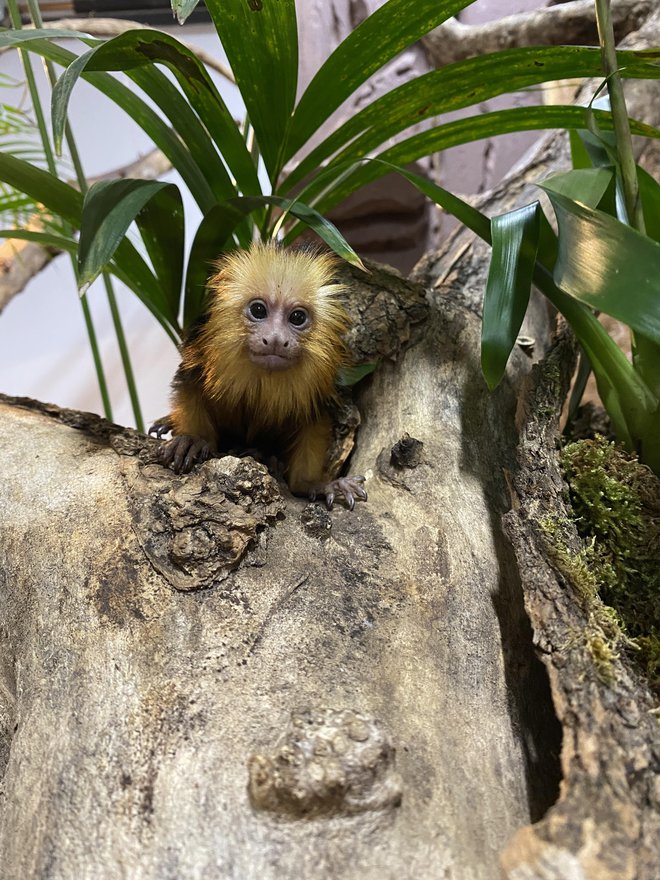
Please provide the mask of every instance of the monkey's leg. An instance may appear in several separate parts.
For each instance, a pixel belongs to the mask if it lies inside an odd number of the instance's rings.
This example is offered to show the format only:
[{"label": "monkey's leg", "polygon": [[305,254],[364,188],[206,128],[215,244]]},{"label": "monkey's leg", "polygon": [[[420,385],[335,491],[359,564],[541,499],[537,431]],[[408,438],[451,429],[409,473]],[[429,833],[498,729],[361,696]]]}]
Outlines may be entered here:
[{"label": "monkey's leg", "polygon": [[364,476],[357,475],[330,479],[326,469],[326,457],[331,438],[331,426],[329,418],[323,418],[302,428],[290,453],[287,472],[287,480],[290,490],[297,495],[306,495],[313,500],[319,495],[325,496],[327,509],[332,509],[336,496],[342,496],[351,511],[354,507],[356,498],[367,500],[367,494],[362,484],[366,480]]}]

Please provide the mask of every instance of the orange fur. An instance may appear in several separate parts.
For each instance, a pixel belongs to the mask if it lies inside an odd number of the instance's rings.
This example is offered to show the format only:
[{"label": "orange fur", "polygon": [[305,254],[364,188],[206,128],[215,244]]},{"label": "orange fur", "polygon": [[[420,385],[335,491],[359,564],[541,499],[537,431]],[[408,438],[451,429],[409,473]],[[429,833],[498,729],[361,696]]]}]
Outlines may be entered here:
[{"label": "orange fur", "polygon": [[[291,491],[302,493],[327,478],[325,460],[331,433],[330,422],[324,411],[324,402],[334,395],[337,372],[347,359],[343,336],[349,323],[337,296],[341,286],[331,283],[336,264],[332,255],[282,250],[271,244],[254,244],[250,249],[231,253],[219,263],[217,274],[211,279],[208,319],[200,333],[182,347],[182,363],[179,377],[175,380],[171,420],[174,434],[191,434],[205,438],[215,450],[227,443],[229,438],[249,446],[264,437],[281,447]],[[243,313],[249,300],[266,296],[292,306],[305,307],[313,321],[305,336],[299,362],[284,371],[266,371],[252,364],[245,347],[249,329]]]}]

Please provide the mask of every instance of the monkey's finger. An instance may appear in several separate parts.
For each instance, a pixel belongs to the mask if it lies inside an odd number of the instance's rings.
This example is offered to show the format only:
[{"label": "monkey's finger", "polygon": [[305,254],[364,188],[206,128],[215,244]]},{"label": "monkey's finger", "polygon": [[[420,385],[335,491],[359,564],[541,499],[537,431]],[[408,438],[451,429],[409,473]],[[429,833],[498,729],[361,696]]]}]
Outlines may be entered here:
[{"label": "monkey's finger", "polygon": [[158,458],[163,465],[167,467],[171,466],[176,449],[176,440],[171,440],[160,447],[158,451]]},{"label": "monkey's finger", "polygon": [[354,491],[357,496],[361,499],[366,501],[368,498],[367,491],[363,487],[358,485],[354,487]]},{"label": "monkey's finger", "polygon": [[193,445],[188,452],[183,460],[181,467],[181,471],[184,473],[189,473],[195,463],[196,459],[195,446]]},{"label": "monkey's finger", "polygon": [[343,492],[344,498],[349,510],[352,511],[355,506],[355,500],[353,495],[347,488]]},{"label": "monkey's finger", "polygon": [[328,510],[332,510],[335,498],[335,491],[330,491],[326,493],[326,506]]},{"label": "monkey's finger", "polygon": [[187,460],[188,453],[193,445],[194,447],[193,441],[187,437],[181,437],[177,439],[171,466],[175,473],[186,473],[191,469],[184,470],[184,466]]},{"label": "monkey's finger", "polygon": [[191,444],[183,462],[182,469],[184,473],[189,473],[196,462],[203,462],[207,460],[209,456],[209,448],[207,442],[200,438]]}]

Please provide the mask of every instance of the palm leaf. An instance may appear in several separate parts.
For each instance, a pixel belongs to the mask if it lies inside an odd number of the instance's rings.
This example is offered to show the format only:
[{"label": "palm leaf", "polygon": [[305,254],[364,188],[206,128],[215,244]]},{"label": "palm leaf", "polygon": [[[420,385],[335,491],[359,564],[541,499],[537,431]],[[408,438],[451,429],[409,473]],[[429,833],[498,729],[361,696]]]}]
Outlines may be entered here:
[{"label": "palm leaf", "polygon": [[298,50],[295,0],[258,0],[254,3],[243,0],[207,0],[206,5],[218,32],[243,99],[271,182],[275,181],[282,166],[289,119],[293,110],[297,90]]}]

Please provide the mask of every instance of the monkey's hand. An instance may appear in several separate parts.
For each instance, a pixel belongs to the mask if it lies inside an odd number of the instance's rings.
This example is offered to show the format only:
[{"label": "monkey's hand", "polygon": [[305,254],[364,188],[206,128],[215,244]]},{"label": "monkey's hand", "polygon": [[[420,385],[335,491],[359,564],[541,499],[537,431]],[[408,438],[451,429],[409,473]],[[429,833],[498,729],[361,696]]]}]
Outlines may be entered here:
[{"label": "monkey's hand", "polygon": [[168,415],[160,418],[155,421],[148,430],[148,435],[155,434],[158,439],[161,439],[164,434],[169,433],[172,429],[173,425],[171,421],[171,416]]},{"label": "monkey's hand", "polygon": [[164,465],[171,468],[175,473],[188,473],[196,463],[200,463],[206,461],[211,453],[211,445],[201,437],[181,434],[164,443],[160,448],[158,453],[160,462]]},{"label": "monkey's hand", "polygon": [[361,484],[365,482],[365,477],[360,475],[342,477],[331,481],[320,487],[313,489],[310,493],[310,499],[315,500],[318,495],[324,495],[327,508],[331,510],[337,495],[342,496],[350,510],[354,509],[356,497],[363,500],[367,501],[367,493]]}]

